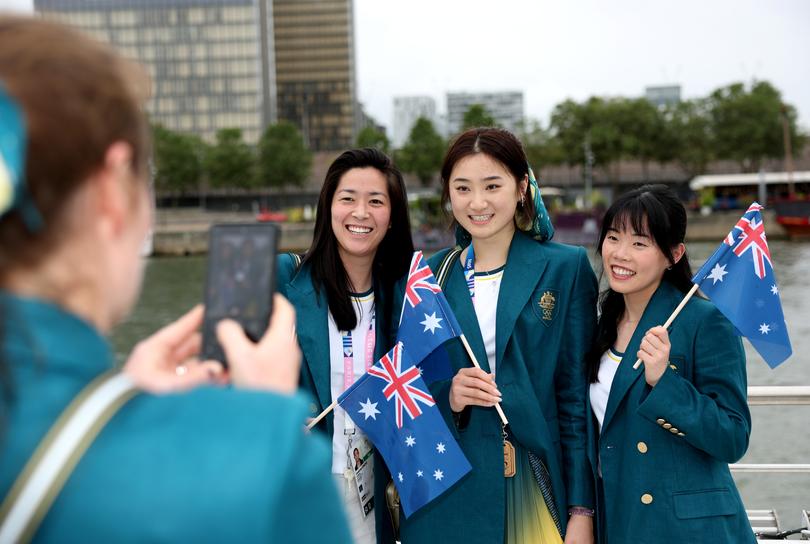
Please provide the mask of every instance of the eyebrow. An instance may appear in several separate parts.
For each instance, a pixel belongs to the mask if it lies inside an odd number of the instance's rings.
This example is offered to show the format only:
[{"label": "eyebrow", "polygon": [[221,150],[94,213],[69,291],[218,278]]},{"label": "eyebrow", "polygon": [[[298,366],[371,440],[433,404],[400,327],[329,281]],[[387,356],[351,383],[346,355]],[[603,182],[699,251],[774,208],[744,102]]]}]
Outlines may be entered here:
[{"label": "eyebrow", "polygon": [[[502,176],[498,175],[491,175],[493,176],[488,176],[484,178],[481,178],[481,181],[487,181],[502,180],[503,178]],[[466,178],[461,177],[457,177],[452,180],[454,182],[471,182],[471,180]]]},{"label": "eyebrow", "polygon": [[[633,233],[632,231],[632,236],[640,237],[650,239],[652,238],[647,234],[642,233],[638,233],[634,231]],[[607,232],[614,232],[619,233],[622,232],[613,227],[609,227]]]},{"label": "eyebrow", "polygon": [[[386,196],[388,195],[384,192],[378,191],[370,191],[372,192],[364,193],[371,196]],[[351,189],[342,189],[337,192],[340,193],[344,193],[357,194],[358,192],[357,190]]]}]

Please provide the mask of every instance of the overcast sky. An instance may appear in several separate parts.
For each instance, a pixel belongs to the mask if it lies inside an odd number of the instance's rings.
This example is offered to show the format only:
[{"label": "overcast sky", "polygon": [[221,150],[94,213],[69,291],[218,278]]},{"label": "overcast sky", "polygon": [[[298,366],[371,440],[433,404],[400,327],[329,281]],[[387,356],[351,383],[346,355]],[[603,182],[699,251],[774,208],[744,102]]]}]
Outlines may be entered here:
[{"label": "overcast sky", "polygon": [[[803,129],[810,130],[810,0],[681,0],[677,3],[643,0],[354,0],[359,97],[368,112],[391,129],[394,96],[422,94],[435,97],[439,111],[445,111],[445,92],[523,90],[527,116],[546,122],[554,105],[567,98],[582,100],[592,95],[640,96],[647,85],[680,84],[684,98],[703,96],[718,87],[736,81],[769,80],[783,92],[784,99],[798,108]],[[30,9],[33,0],[0,0],[0,6]]]}]

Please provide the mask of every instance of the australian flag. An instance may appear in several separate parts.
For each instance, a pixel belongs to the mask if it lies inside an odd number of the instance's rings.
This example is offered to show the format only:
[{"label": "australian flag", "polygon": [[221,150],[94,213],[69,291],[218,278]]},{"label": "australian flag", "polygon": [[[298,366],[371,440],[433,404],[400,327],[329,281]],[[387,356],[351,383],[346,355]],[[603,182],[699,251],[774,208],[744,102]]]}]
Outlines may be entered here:
[{"label": "australian flag", "polygon": [[737,329],[741,335],[747,338],[771,368],[777,366],[793,354],[779,296],[779,290],[772,264],[761,213],[762,206],[754,202],[720,245],[692,279]]},{"label": "australian flag", "polygon": [[445,349],[436,349],[449,339],[462,335],[462,331],[441,289],[424,259],[421,251],[417,251],[413,255],[406,284],[402,310],[397,337],[397,341],[402,343],[411,360],[415,361],[423,373],[423,378],[427,384],[452,377],[452,370]]},{"label": "australian flag", "polygon": [[408,516],[445,491],[472,469],[446,425],[416,366],[401,343],[398,344],[338,398],[338,402],[361,430],[369,437],[383,457],[397,487],[404,513]]}]

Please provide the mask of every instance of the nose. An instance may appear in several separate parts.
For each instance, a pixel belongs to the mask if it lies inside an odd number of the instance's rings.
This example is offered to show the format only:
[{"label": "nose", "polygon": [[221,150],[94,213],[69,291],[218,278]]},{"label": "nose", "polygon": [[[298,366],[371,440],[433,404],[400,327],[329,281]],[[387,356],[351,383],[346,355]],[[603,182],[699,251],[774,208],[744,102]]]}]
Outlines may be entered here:
[{"label": "nose", "polygon": [[359,201],[356,206],[352,212],[352,216],[358,219],[364,219],[368,217],[368,212],[367,207],[365,202]]},{"label": "nose", "polygon": [[615,245],[614,252],[614,256],[621,261],[625,261],[629,260],[628,249],[628,245],[623,241],[622,241]]},{"label": "nose", "polygon": [[472,192],[470,203],[469,205],[471,209],[476,210],[482,210],[486,208],[488,204],[484,191],[474,190]]}]

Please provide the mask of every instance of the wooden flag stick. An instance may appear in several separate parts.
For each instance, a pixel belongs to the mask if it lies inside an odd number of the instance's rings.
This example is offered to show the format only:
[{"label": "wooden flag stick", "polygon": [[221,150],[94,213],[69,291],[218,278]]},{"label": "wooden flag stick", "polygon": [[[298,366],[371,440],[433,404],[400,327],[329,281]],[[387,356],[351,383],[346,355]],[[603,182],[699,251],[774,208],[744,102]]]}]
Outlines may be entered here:
[{"label": "wooden flag stick", "polygon": [[[690,291],[686,294],[680,303],[673,312],[662,327],[668,328],[683,308],[688,301],[693,295],[697,290],[699,286],[698,284],[694,284]],[[639,358],[632,367],[637,370],[642,363],[642,360]]]},{"label": "wooden flag stick", "polygon": [[317,416],[309,422],[306,427],[309,431],[317,424],[329,413],[336,407],[338,401],[334,401]]},{"label": "wooden flag stick", "polygon": [[[466,338],[464,334],[461,334],[459,338],[460,338],[464,346],[466,351],[472,362],[475,367],[481,369],[481,368],[471,348],[468,343]],[[500,403],[496,403],[495,406],[497,412],[503,424],[504,425],[508,425],[508,421],[500,405]]]}]

